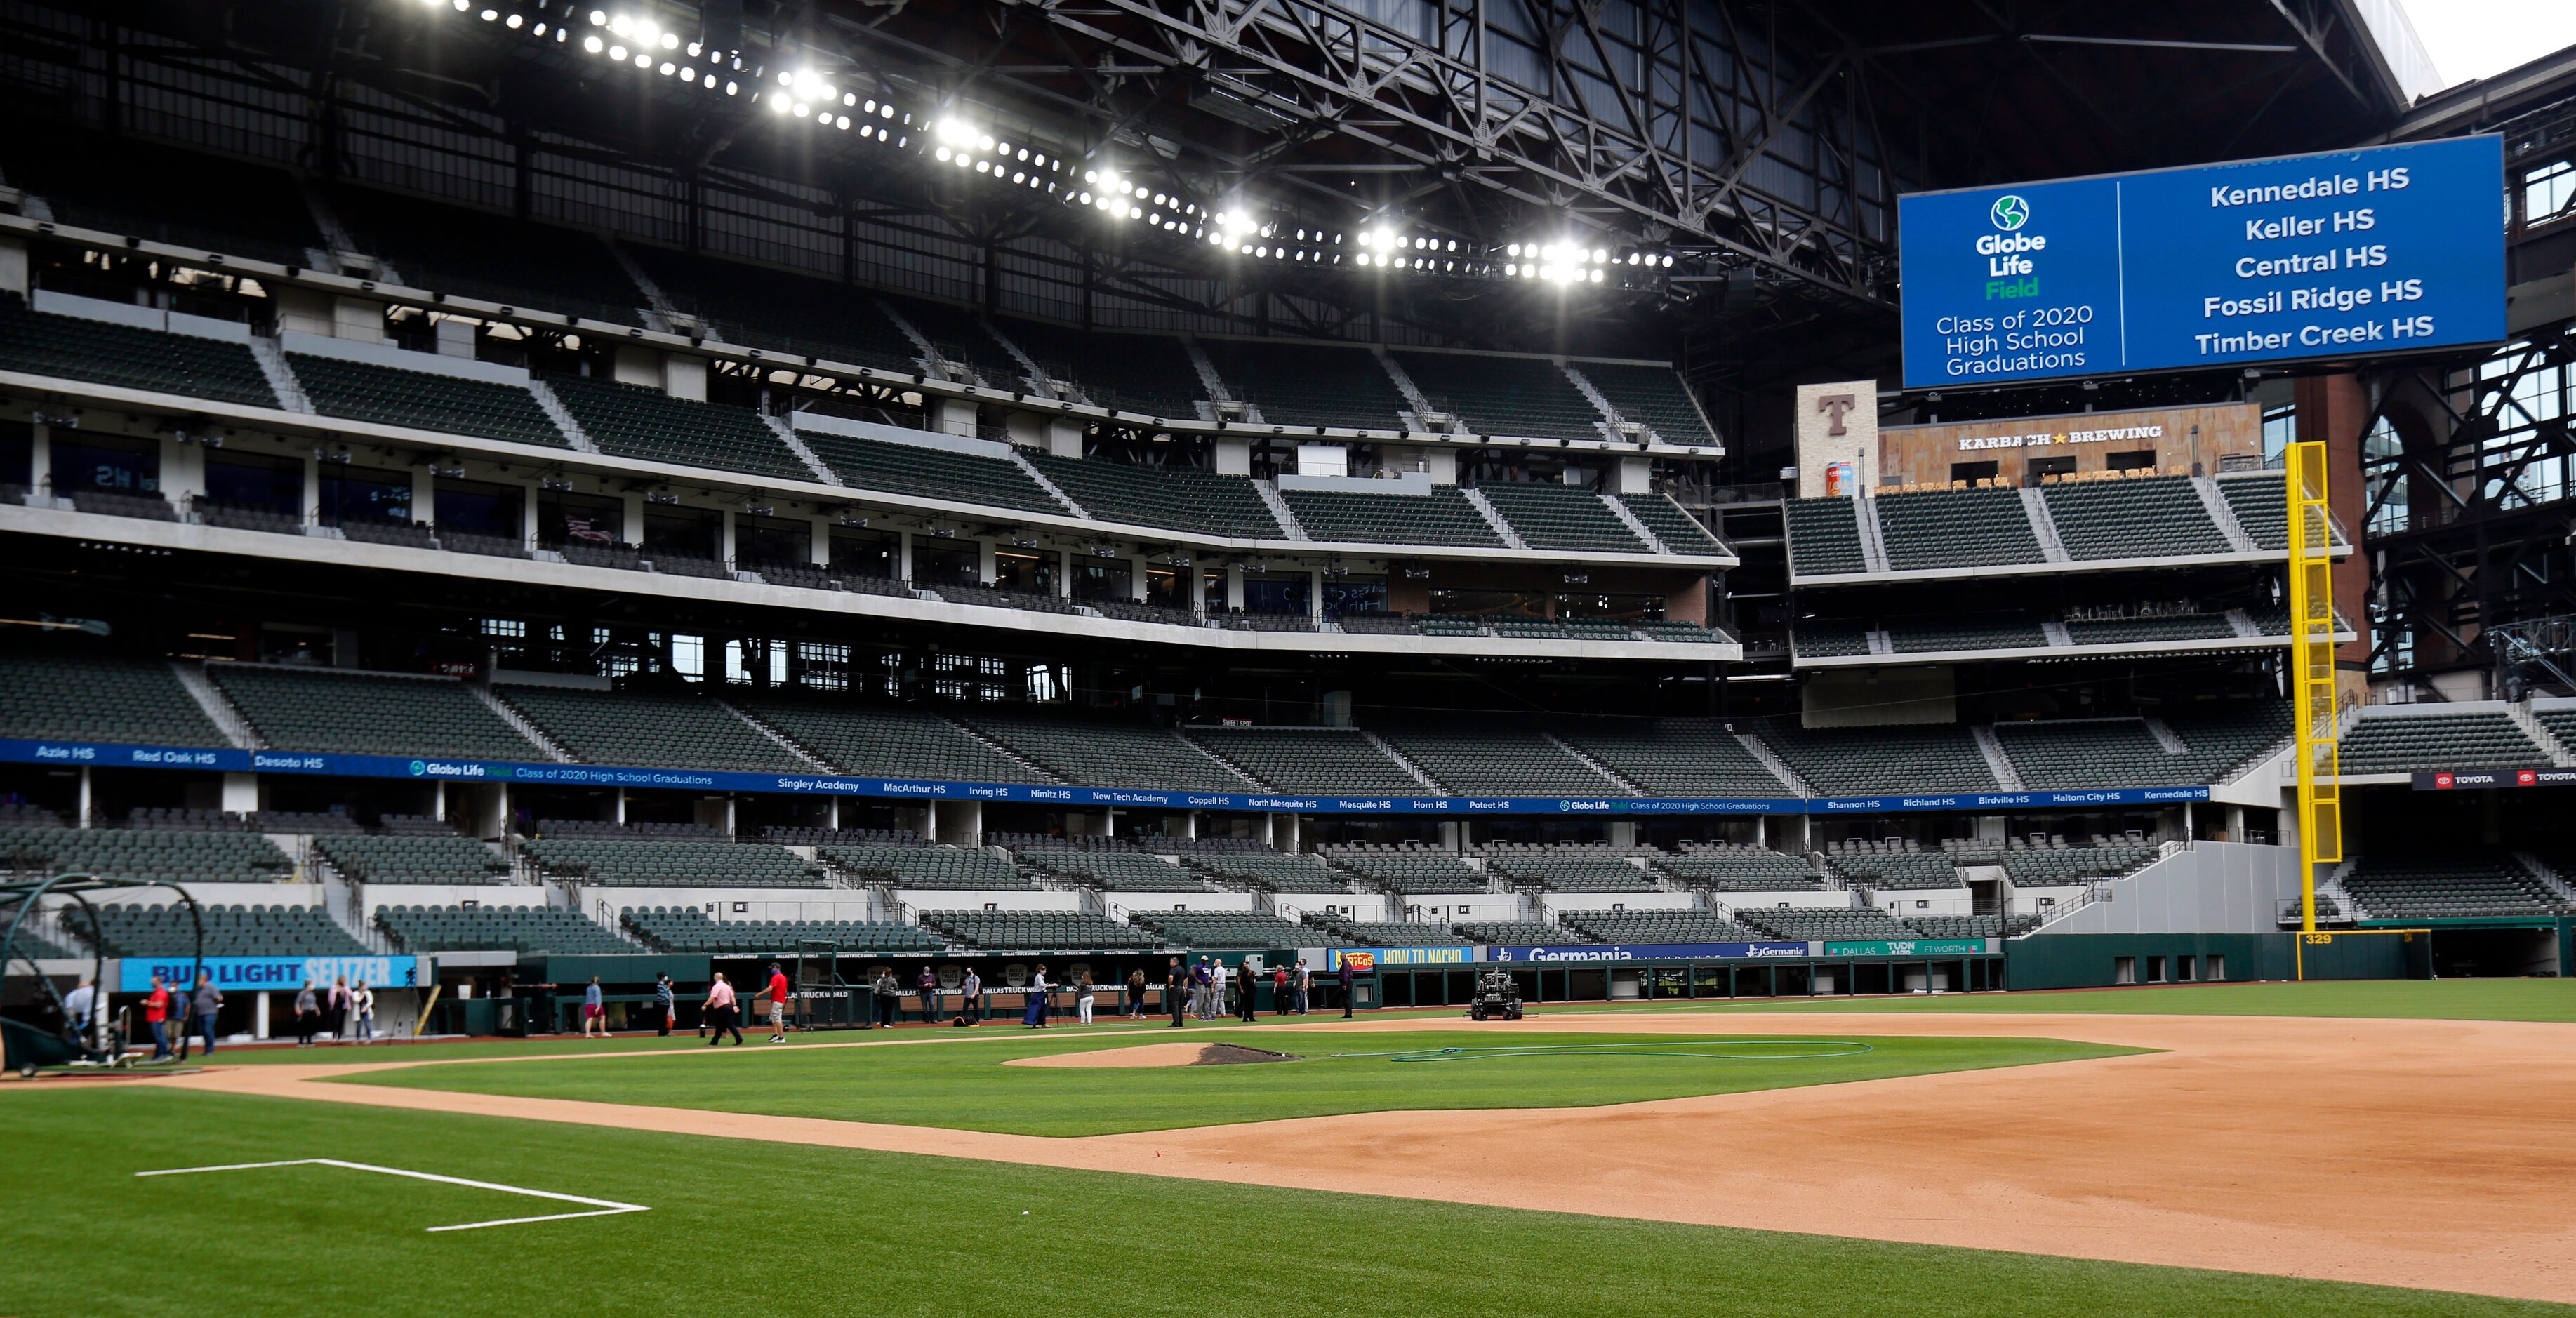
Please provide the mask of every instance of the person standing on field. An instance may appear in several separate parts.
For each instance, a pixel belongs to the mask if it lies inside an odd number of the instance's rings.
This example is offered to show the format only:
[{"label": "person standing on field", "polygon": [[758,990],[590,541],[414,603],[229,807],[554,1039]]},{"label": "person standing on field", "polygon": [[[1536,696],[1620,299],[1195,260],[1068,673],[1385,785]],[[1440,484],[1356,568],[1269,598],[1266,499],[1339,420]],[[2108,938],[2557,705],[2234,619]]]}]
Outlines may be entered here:
[{"label": "person standing on field", "polygon": [[374,992],[362,978],[351,990],[351,1033],[361,1047],[373,1043],[373,1016]]},{"label": "person standing on field", "polygon": [[1142,1019],[1147,980],[1141,967],[1133,968],[1125,981],[1126,1005],[1125,1017],[1132,1020]]},{"label": "person standing on field", "polygon": [[1030,983],[1025,994],[1026,1007],[1024,1011],[1023,1024],[1029,1028],[1047,1028],[1048,996],[1051,987],[1046,977],[1046,965],[1042,961],[1034,967]]},{"label": "person standing on field", "polygon": [[1090,972],[1086,970],[1077,977],[1075,989],[1079,1023],[1085,1025],[1093,1024],[1096,987]]},{"label": "person standing on field", "polygon": [[774,1044],[786,1042],[785,1007],[790,991],[789,980],[778,962],[771,962],[767,989],[769,1004],[769,1017],[772,1033],[767,1042]]},{"label": "person standing on field", "polygon": [[1259,979],[1257,973],[1248,967],[1238,967],[1237,981],[1240,995],[1238,1016],[1246,1023],[1251,1023],[1255,1020]]},{"label": "person standing on field", "polygon": [[168,983],[161,973],[155,972],[151,980],[151,988],[144,1002],[144,1018],[154,1043],[153,1061],[163,1060],[172,1057],[168,1025],[172,996]]},{"label": "person standing on field", "polygon": [[1184,1028],[1188,973],[1184,968],[1181,958],[1176,956],[1169,959],[1163,990],[1163,1004],[1171,1014],[1171,1028]]},{"label": "person standing on field", "polygon": [[982,993],[983,987],[980,975],[971,964],[965,971],[960,985],[960,1020],[969,1025],[980,1025],[983,1015]]},{"label": "person standing on field", "polygon": [[1310,1007],[1310,997],[1313,984],[1313,972],[1305,960],[1301,957],[1297,962],[1293,984],[1296,1013],[1300,1015],[1308,1014]]},{"label": "person standing on field", "polygon": [[320,1016],[318,999],[311,981],[306,980],[294,1000],[298,1047],[311,1047]]},{"label": "person standing on field", "polygon": [[736,1004],[735,992],[722,972],[715,972],[702,1010],[702,1028],[710,1032],[709,1047],[721,1046],[726,1031],[730,1029],[738,1047],[745,1041],[734,1019]]},{"label": "person standing on field", "polygon": [[1273,1002],[1274,1016],[1290,1014],[1292,1004],[1289,967],[1283,964],[1275,970],[1273,980]]},{"label": "person standing on field", "polygon": [[666,972],[657,975],[655,990],[656,1008],[659,1024],[658,1037],[669,1037],[675,1023],[675,995],[670,975]]},{"label": "person standing on field", "polygon": [[941,1022],[938,975],[933,967],[925,963],[916,977],[916,987],[919,994],[924,1023],[935,1025]]},{"label": "person standing on field", "polygon": [[216,1048],[217,1017],[224,1000],[223,995],[213,986],[211,971],[200,969],[190,1005],[202,1032],[204,1051],[211,1058]]},{"label": "person standing on field", "polygon": [[871,985],[879,1028],[894,1028],[899,1013],[900,986],[890,968],[880,967]]},{"label": "person standing on field", "polygon": [[584,990],[582,1014],[584,1038],[597,1037],[608,1038],[605,1021],[604,992],[600,985],[598,976],[593,975]]},{"label": "person standing on field", "polygon": [[1347,958],[1342,961],[1339,971],[1339,981],[1343,1007],[1342,1018],[1353,1019],[1355,971]]}]

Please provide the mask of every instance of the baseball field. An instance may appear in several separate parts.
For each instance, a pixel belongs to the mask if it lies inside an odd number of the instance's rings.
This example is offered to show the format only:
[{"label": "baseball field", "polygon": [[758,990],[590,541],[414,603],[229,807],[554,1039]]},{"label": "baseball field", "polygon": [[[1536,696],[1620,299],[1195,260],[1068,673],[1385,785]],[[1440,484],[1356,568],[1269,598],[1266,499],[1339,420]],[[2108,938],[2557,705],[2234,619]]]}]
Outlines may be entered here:
[{"label": "baseball field", "polygon": [[542,1314],[615,1310],[705,1314],[1850,1313],[2464,1314],[2558,1312],[2576,1297],[2576,1229],[2563,1205],[2576,1157],[2576,989],[2562,980],[2246,986],[1847,1002],[1832,1010],[1567,1007],[1484,1027],[1432,1012],[1219,1026],[812,1034],[787,1045],[704,1048],[696,1038],[496,1041],[335,1050],[225,1050],[199,1075],[0,1085],[0,1152],[18,1209],[0,1220],[0,1312],[25,1315],[370,1310],[394,1293],[419,1312]]}]

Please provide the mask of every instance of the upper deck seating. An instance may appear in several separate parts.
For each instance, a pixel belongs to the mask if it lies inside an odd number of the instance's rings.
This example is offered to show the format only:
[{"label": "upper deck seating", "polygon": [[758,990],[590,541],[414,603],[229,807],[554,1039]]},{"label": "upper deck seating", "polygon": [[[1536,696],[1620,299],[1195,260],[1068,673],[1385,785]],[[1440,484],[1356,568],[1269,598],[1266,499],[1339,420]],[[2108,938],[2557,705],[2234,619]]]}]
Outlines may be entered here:
[{"label": "upper deck seating", "polygon": [[1471,434],[1598,441],[1603,435],[1603,416],[1555,363],[1548,359],[1401,351],[1390,355],[1435,407],[1444,405]]},{"label": "upper deck seating", "polygon": [[1071,459],[1034,451],[1025,455],[1045,476],[1098,520],[1249,539],[1286,540],[1286,535],[1249,477],[1225,475],[1192,468],[1131,466],[1101,458]]},{"label": "upper deck seating", "polygon": [[1874,500],[1890,569],[1897,572],[2044,562],[2045,557],[2017,491],[1970,489],[1887,495]]},{"label": "upper deck seating", "polygon": [[1479,493],[1504,517],[1525,545],[1535,549],[1558,549],[1626,553],[1651,552],[1597,494],[1570,485],[1538,483],[1498,483],[1478,486]]},{"label": "upper deck seating", "polygon": [[2395,717],[2364,718],[2338,741],[2339,772],[2346,775],[2407,772],[2460,767],[2506,767],[2547,765],[2549,757],[2502,711]]},{"label": "upper deck seating", "polygon": [[221,747],[229,744],[164,660],[101,651],[87,645],[33,644],[0,647],[0,736],[29,740],[62,739],[168,746]]},{"label": "upper deck seating", "polygon": [[210,664],[207,673],[263,741],[274,748],[408,757],[425,755],[507,761],[543,761],[546,756],[455,678],[238,664]]},{"label": "upper deck seating", "polygon": [[2117,481],[2094,481],[2043,487],[2043,497],[2059,537],[2069,556],[2077,560],[2151,558],[2228,553],[2232,546],[2210,516],[2194,482],[2185,476]]},{"label": "upper deck seating", "polygon": [[541,378],[602,452],[614,456],[735,471],[799,482],[815,482],[815,474],[748,408],[680,399],[650,387],[546,372]]},{"label": "upper deck seating", "polygon": [[849,485],[865,490],[1064,515],[1071,512],[1017,464],[1007,458],[892,441],[868,439],[815,430],[797,432],[808,448]]},{"label": "upper deck seating", "polygon": [[811,772],[812,767],[712,700],[690,691],[604,691],[546,686],[496,685],[492,690],[570,754],[584,763],[647,767],[667,766],[793,773]]},{"label": "upper deck seating", "polygon": [[1677,373],[1669,366],[1579,361],[1573,364],[1625,420],[1645,423],[1666,443],[1689,446],[1713,446],[1719,443]]},{"label": "upper deck seating", "polygon": [[1404,428],[1399,415],[1409,407],[1382,364],[1365,348],[1290,343],[1205,340],[1201,344],[1235,397],[1259,409],[1261,419],[1271,424],[1394,431]]},{"label": "upper deck seating", "polygon": [[[0,369],[264,408],[276,408],[279,401],[248,346],[240,343],[32,310],[17,292],[0,292]],[[70,480],[58,482],[69,493]]]},{"label": "upper deck seating", "polygon": [[324,415],[558,448],[571,446],[529,390],[520,386],[298,353],[288,355],[291,372],[315,411]]},{"label": "upper deck seating", "polygon": [[1188,736],[1254,778],[1283,792],[1346,795],[1425,795],[1431,793],[1358,730],[1343,728],[1245,728],[1199,727],[1186,730]]},{"label": "upper deck seating", "polygon": [[1953,725],[1915,725],[1809,730],[1774,722],[1761,728],[1760,735],[1800,777],[1822,794],[1839,796],[1911,792],[1992,792],[1998,790],[1993,775],[1966,728]]},{"label": "upper deck seating", "polygon": [[846,774],[941,781],[1052,784],[1060,780],[1045,770],[1023,764],[929,710],[795,695],[739,698],[738,707]]},{"label": "upper deck seating", "polygon": [[1428,494],[1383,494],[1317,489],[1285,489],[1280,494],[1312,540],[1351,543],[1424,544],[1501,548],[1505,546],[1492,527],[1457,487],[1433,486]]},{"label": "upper deck seating", "polygon": [[1848,498],[1790,499],[1784,503],[1787,549],[1794,572],[1802,576],[1852,574],[1867,570],[1857,519],[1858,502]]}]

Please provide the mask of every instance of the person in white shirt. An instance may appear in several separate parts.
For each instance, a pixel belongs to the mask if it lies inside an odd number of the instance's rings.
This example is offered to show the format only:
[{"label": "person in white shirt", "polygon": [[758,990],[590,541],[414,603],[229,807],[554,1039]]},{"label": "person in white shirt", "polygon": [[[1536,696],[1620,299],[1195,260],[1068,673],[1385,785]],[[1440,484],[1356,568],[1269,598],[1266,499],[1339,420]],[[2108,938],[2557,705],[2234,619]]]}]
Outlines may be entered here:
[{"label": "person in white shirt", "polygon": [[1221,962],[1212,962],[1211,967],[1211,989],[1207,1019],[1214,1019],[1224,1013],[1227,1000],[1227,967]]},{"label": "person in white shirt", "polygon": [[62,1001],[66,1028],[77,1032],[85,1049],[97,1047],[106,1012],[105,995],[98,994],[92,981],[83,978]]},{"label": "person in white shirt", "polygon": [[373,1040],[373,1014],[374,994],[371,988],[361,979],[350,992],[351,1034],[359,1045],[371,1044]]}]

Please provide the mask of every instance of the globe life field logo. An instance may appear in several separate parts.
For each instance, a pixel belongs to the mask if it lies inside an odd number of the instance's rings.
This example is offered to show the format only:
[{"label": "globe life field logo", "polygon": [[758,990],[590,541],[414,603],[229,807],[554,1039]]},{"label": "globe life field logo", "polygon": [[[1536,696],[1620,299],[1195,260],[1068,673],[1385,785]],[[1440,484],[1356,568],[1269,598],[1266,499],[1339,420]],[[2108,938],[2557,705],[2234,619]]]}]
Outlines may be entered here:
[{"label": "globe life field logo", "polygon": [[2021,194],[2007,194],[1996,197],[1989,209],[1989,219],[1999,232],[1981,236],[1975,243],[1975,251],[1986,258],[1986,283],[1983,289],[1987,300],[2011,300],[2035,297],[2040,292],[2032,255],[2046,248],[2045,236],[2022,232],[2031,219],[2031,206]]}]

